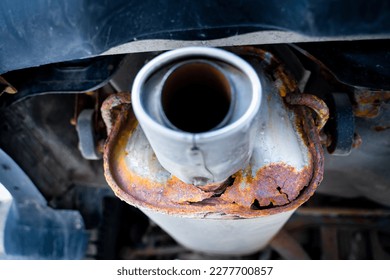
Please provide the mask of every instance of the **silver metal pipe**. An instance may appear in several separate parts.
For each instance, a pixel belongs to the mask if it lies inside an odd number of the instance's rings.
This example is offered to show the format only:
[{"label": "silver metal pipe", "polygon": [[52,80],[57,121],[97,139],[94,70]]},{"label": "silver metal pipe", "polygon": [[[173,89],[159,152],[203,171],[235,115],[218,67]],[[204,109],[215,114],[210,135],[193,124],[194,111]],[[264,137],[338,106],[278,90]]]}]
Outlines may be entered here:
[{"label": "silver metal pipe", "polygon": [[257,117],[261,102],[262,88],[257,74],[249,64],[238,56],[223,50],[203,47],[191,47],[168,52],[157,57],[144,66],[137,76],[133,85],[132,94],[133,109],[138,120],[160,163],[164,168],[184,182],[195,186],[220,183],[249,163],[254,145],[253,141],[256,130]]},{"label": "silver metal pipe", "polygon": [[265,247],[272,238],[283,226],[295,211],[287,211],[272,215],[250,219],[232,219],[192,218],[169,215],[146,209],[141,209],[146,215],[154,221],[183,246],[194,251],[206,253],[214,255],[249,255]]}]

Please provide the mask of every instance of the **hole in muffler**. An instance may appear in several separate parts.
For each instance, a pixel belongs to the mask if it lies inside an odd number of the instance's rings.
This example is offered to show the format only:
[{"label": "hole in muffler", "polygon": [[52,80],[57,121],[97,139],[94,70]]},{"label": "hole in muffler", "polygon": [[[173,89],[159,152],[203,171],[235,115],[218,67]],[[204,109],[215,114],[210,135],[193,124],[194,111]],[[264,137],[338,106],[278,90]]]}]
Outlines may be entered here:
[{"label": "hole in muffler", "polygon": [[221,70],[216,66],[208,62],[200,61],[191,61],[179,65],[167,73],[162,91],[161,100],[165,122],[173,128],[188,132],[195,133],[205,132],[222,127],[229,119],[231,115],[234,100],[231,86],[228,80]]}]

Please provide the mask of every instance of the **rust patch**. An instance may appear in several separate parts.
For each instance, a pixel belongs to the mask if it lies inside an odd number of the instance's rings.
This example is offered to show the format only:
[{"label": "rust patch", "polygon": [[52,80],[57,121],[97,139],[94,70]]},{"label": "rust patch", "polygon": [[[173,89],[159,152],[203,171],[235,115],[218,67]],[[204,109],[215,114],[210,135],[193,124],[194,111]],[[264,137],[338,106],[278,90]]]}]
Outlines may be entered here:
[{"label": "rust patch", "polygon": [[272,164],[259,169],[255,177],[250,174],[250,170],[244,171],[240,171],[235,174],[235,180],[233,185],[227,189],[221,197],[221,199],[231,203],[235,203],[241,206],[248,207],[250,208],[256,198],[260,207],[277,206],[285,205],[296,199],[303,187],[309,183],[311,172],[310,168],[305,168],[299,172],[292,167],[282,163],[280,164]]},{"label": "rust patch", "polygon": [[381,103],[390,101],[390,91],[388,91],[377,89],[371,89],[356,87],[352,85],[346,84],[338,80],[332,71],[324,64],[319,60],[306,51],[302,49],[295,45],[292,45],[292,47],[314,62],[315,64],[319,66],[321,76],[323,77],[328,84],[332,86],[333,90],[338,91],[345,92],[354,96],[354,114],[356,117],[369,118],[373,118],[379,115],[380,111]]},{"label": "rust patch", "polygon": [[360,117],[373,118],[379,115],[380,111],[381,104],[390,100],[390,91],[373,91],[366,89],[357,89],[354,93],[355,102],[354,111],[355,116]]},{"label": "rust patch", "polygon": [[253,57],[259,60],[264,66],[266,72],[271,73],[281,96],[283,97],[287,96],[288,93],[297,91],[298,87],[296,80],[292,78],[291,74],[287,71],[283,64],[271,53],[267,51],[253,47],[249,46],[242,46],[229,49],[231,51],[239,55],[249,57]]},{"label": "rust patch", "polygon": [[[284,165],[270,166],[260,169],[254,178],[245,175],[245,171],[236,172],[232,186],[226,186],[225,192],[216,196],[216,191],[204,191],[192,185],[188,185],[173,177],[164,183],[154,182],[128,171],[125,161],[126,154],[125,149],[128,138],[138,124],[129,104],[122,106],[120,116],[116,122],[106,143],[104,157],[104,168],[107,181],[118,197],[127,202],[137,207],[150,209],[160,212],[177,215],[202,216],[213,213],[241,218],[250,218],[279,213],[295,209],[307,200],[312,194],[322,179],[323,167],[323,160],[322,149],[316,127],[308,112],[300,108],[302,118],[303,130],[308,137],[309,147],[313,159],[312,168],[298,172]],[[274,206],[266,209],[258,210],[251,208],[254,199],[258,199],[260,205],[266,205],[272,202]],[[252,188],[251,192],[239,189],[243,181],[247,182],[247,187]],[[297,189],[295,183],[299,184]]]},{"label": "rust patch", "polygon": [[[290,166],[283,164],[267,165],[257,171],[255,177],[249,172],[250,167],[235,174],[226,182],[220,186],[212,185],[201,188],[186,184],[173,177],[162,183],[149,180],[128,171],[125,160],[127,140],[138,124],[129,104],[118,106],[119,111],[116,119],[111,116],[110,108],[114,107],[108,104],[104,109],[110,116],[109,122],[113,125],[105,146],[104,159],[104,168],[107,181],[118,197],[128,203],[140,208],[144,208],[168,214],[195,217],[205,217],[210,213],[223,215],[232,218],[252,218],[270,215],[296,209],[310,198],[322,180],[324,159],[318,129],[315,124],[310,111],[302,106],[293,107],[296,117],[296,124],[299,132],[309,150],[310,165],[302,170],[296,170]],[[297,91],[297,84],[274,56],[268,52],[252,47],[238,47],[233,50],[239,55],[250,56],[259,59],[273,75],[281,96],[285,96]],[[320,109],[320,116],[327,115]],[[316,124],[321,127],[321,122]],[[303,103],[298,105],[307,105]]]},{"label": "rust patch", "polygon": [[123,104],[127,104],[131,103],[131,97],[130,93],[126,92],[121,93],[113,94],[106,98],[102,104],[101,109],[101,114],[104,122],[106,126],[107,134],[108,135],[110,134],[112,127],[113,122],[115,121],[118,116],[120,112],[117,107]]},{"label": "rust patch", "polygon": [[286,102],[292,105],[302,105],[308,107],[313,110],[317,114],[318,118],[316,120],[316,124],[318,128],[318,131],[321,131],[324,126],[329,118],[329,110],[325,102],[316,96],[309,94],[291,94],[287,96],[286,97]]}]

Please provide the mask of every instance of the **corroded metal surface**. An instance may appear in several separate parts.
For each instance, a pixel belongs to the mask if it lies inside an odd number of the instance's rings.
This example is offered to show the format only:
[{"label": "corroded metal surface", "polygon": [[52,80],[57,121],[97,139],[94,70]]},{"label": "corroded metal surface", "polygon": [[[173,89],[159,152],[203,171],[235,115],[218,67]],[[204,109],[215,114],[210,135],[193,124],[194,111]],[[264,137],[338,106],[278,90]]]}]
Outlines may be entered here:
[{"label": "corroded metal surface", "polygon": [[[147,209],[168,214],[192,217],[204,217],[247,218],[259,217],[294,210],[307,200],[313,193],[322,179],[323,171],[323,153],[317,128],[309,110],[301,106],[295,106],[286,117],[282,116],[280,120],[294,123],[296,133],[301,142],[300,152],[304,155],[301,164],[289,164],[296,159],[290,158],[286,162],[280,161],[268,162],[266,158],[257,156],[257,160],[252,160],[250,165],[234,174],[224,183],[219,186],[212,185],[200,187],[184,183],[163,169],[159,164],[156,158],[136,120],[129,104],[124,104],[113,127],[105,146],[104,161],[105,174],[108,182],[118,197],[125,201],[142,209]],[[291,93],[291,88],[297,89],[293,82],[287,84],[280,80],[276,87],[280,97]],[[276,67],[278,73],[282,72],[284,78],[289,74]],[[141,155],[133,154],[138,150],[143,151]],[[270,55],[265,55],[265,59],[271,59]],[[260,136],[265,132],[259,131]],[[289,144],[287,140],[285,146]]]},{"label": "corroded metal surface", "polygon": [[355,102],[354,111],[355,116],[360,117],[373,118],[379,115],[381,106],[384,102],[388,102],[390,99],[390,91],[374,91],[366,89],[356,89],[354,93]]},{"label": "corroded metal surface", "polygon": [[267,51],[255,47],[247,46],[239,47],[229,48],[229,50],[241,56],[248,58],[254,58],[258,64],[264,67],[265,72],[270,73],[275,80],[275,85],[278,87],[279,93],[282,97],[286,97],[290,93],[295,93],[298,89],[298,84],[296,80],[292,78],[292,76],[287,70],[281,62],[271,53]]},{"label": "corroded metal surface", "polygon": [[[255,177],[248,174],[249,168],[244,171],[239,171],[234,175],[235,179],[233,185],[226,189],[221,198],[225,201],[249,208],[255,209],[257,208],[277,206],[285,205],[291,202],[299,195],[301,188],[309,183],[311,173],[309,166],[299,172],[292,167],[285,164],[271,164],[259,169]],[[254,205],[254,198],[258,201]]]},{"label": "corroded metal surface", "polygon": [[[214,192],[204,191],[192,185],[185,184],[173,176],[163,184],[130,172],[127,170],[125,149],[127,142],[128,136],[136,130],[137,122],[126,104],[122,110],[122,116],[115,125],[106,145],[104,157],[105,174],[108,182],[118,197],[131,204],[143,208],[147,208],[166,213],[183,215],[204,216],[210,213],[218,213],[237,217],[246,218],[268,215],[295,209],[311,196],[322,179],[323,169],[323,152],[320,144],[317,130],[312,119],[304,120],[304,129],[307,133],[310,143],[309,147],[313,157],[312,165],[313,171],[309,173],[309,178],[305,175],[301,177],[296,175],[293,180],[303,180],[308,179],[307,186],[303,185],[301,192],[293,190],[289,204],[286,196],[276,189],[272,192],[277,196],[267,199],[266,204],[272,199],[284,206],[270,207],[261,210],[251,207],[246,203],[233,203],[231,195],[215,196]],[[259,171],[259,174],[263,173],[272,172],[272,166]],[[263,189],[263,185],[248,185],[248,188]],[[276,186],[277,182],[271,181],[269,186]],[[278,174],[281,181],[285,181],[282,174]],[[260,183],[254,179],[253,183]],[[292,175],[291,171],[286,175]],[[298,195],[294,201],[294,195]],[[246,199],[241,197],[242,202]],[[245,192],[240,194],[246,196]],[[236,172],[235,176],[240,177]],[[238,186],[233,183],[233,187]]]},{"label": "corroded metal surface", "polygon": [[329,118],[329,110],[325,102],[316,96],[309,94],[291,94],[287,96],[286,97],[286,102],[287,102],[292,105],[302,105],[308,107],[314,111],[317,115],[316,126],[317,124],[318,130],[320,132],[325,125]]},{"label": "corroded metal surface", "polygon": [[116,93],[118,94],[113,94],[108,97],[103,103],[101,107],[101,114],[104,122],[106,126],[107,134],[108,135],[110,134],[112,127],[112,125],[118,115],[118,110],[115,112],[114,108],[118,106],[123,104],[127,104],[131,102],[130,94],[128,93]]}]

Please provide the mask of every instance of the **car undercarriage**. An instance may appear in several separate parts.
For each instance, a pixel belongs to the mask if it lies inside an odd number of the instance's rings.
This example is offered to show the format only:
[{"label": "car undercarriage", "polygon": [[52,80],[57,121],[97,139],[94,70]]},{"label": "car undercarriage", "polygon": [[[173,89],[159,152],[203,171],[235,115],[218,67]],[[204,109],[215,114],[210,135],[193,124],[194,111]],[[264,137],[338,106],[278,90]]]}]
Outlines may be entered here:
[{"label": "car undercarriage", "polygon": [[36,3],[4,1],[0,5],[0,121],[0,259],[256,259],[390,259],[390,4],[385,1],[266,1],[134,1],[57,1],[40,0]]}]

